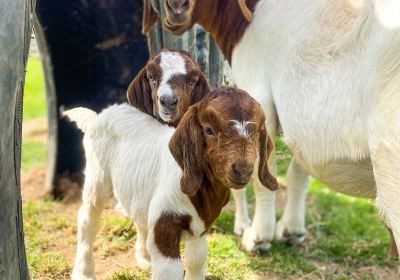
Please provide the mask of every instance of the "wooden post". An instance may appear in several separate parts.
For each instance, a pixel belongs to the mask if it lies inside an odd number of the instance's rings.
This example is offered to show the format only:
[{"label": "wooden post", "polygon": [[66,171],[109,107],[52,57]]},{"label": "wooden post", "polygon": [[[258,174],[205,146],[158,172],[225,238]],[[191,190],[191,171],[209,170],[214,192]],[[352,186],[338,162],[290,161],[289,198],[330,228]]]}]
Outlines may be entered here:
[{"label": "wooden post", "polygon": [[23,90],[26,64],[31,32],[30,17],[32,2],[24,0],[0,0],[0,108],[0,224],[0,279],[11,280],[25,280],[29,278],[25,254],[22,215],[22,202],[20,188],[21,133],[22,125],[22,112]]},{"label": "wooden post", "polygon": [[165,15],[165,10],[163,6],[163,0],[154,0],[153,3],[160,16],[160,18],[152,29],[148,33],[148,39],[149,51],[151,56],[158,52],[161,48],[168,48],[182,50],[186,51],[197,61],[208,78],[211,85],[213,88],[220,86],[222,81],[222,77],[223,57],[215,43],[211,37],[203,31],[202,33],[200,26],[195,26],[181,36],[175,36],[162,27],[162,22]]}]

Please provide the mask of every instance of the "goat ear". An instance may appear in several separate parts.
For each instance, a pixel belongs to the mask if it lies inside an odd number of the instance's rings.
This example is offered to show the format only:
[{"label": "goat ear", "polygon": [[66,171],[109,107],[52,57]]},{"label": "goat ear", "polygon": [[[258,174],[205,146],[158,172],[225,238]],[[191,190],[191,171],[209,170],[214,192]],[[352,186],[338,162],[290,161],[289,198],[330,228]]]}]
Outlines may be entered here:
[{"label": "goat ear", "polygon": [[203,157],[203,153],[204,141],[200,125],[197,118],[198,106],[195,105],[190,107],[188,111],[184,115],[170,141],[169,146],[171,153],[183,172],[180,182],[182,192],[190,196],[195,195],[201,185],[204,176]]},{"label": "goat ear", "polygon": [[158,14],[154,9],[152,5],[151,0],[144,0],[143,10],[142,25],[142,33],[145,34],[149,31],[151,27],[155,24],[158,18]]},{"label": "goat ear", "polygon": [[259,136],[259,165],[258,174],[260,182],[265,186],[271,190],[278,190],[278,183],[276,179],[270,172],[268,168],[268,159],[270,155],[273,150],[273,144],[271,138],[267,134],[266,128],[264,124],[260,131]]},{"label": "goat ear", "polygon": [[127,92],[127,97],[129,104],[148,114],[153,115],[153,106],[152,91],[147,77],[147,73],[145,68],[143,68],[134,79],[129,86]]},{"label": "goat ear", "polygon": [[193,90],[192,91],[192,103],[190,104],[194,104],[202,100],[204,96],[210,92],[211,90],[210,86],[207,80],[207,79],[203,73],[200,73],[199,79],[198,80]]}]

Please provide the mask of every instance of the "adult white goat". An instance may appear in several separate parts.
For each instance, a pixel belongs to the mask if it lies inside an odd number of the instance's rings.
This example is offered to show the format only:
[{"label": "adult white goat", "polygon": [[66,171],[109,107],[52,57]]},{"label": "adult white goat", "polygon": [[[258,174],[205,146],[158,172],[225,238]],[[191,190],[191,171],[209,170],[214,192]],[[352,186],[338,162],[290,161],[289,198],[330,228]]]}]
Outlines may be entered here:
[{"label": "adult white goat", "polygon": [[[210,32],[226,56],[231,62],[234,79],[238,86],[251,93],[262,105],[267,116],[267,128],[273,135],[281,127],[286,142],[293,152],[294,156],[287,175],[288,185],[288,199],[283,216],[276,228],[276,237],[298,242],[302,241],[305,230],[304,211],[309,173],[339,192],[361,197],[376,198],[376,204],[387,225],[392,228],[398,249],[400,245],[400,18],[400,0],[248,0],[247,5],[253,12],[253,19],[247,15],[242,0],[235,1],[217,0],[164,0],[166,12],[165,26],[176,34],[180,34],[197,22]],[[256,206],[254,220],[250,228],[245,201],[244,192],[236,192],[237,206],[235,232],[243,232],[242,246],[248,251],[267,249],[274,237],[275,221],[275,194],[260,186],[255,182]],[[148,4],[144,14],[154,14],[144,21],[144,31],[150,27],[156,17]],[[270,162],[272,171],[276,162],[273,158]]]}]

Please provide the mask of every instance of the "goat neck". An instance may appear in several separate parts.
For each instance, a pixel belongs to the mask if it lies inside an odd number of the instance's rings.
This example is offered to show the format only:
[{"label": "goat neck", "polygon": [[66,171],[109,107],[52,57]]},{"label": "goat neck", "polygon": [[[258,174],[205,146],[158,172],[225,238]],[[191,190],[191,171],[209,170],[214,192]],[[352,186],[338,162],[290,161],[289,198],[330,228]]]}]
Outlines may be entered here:
[{"label": "goat neck", "polygon": [[[196,1],[196,5],[193,12],[193,19],[212,35],[213,38],[223,53],[230,64],[232,55],[233,49],[240,41],[247,27],[250,23],[245,17],[237,1],[235,0],[204,0],[200,1]],[[251,11],[254,11],[255,6],[259,0],[247,0],[246,4]]]},{"label": "goat neck", "polygon": [[211,175],[203,178],[202,185],[194,196],[189,197],[191,202],[195,208],[199,216],[203,221],[205,225],[205,229],[204,233],[206,233],[209,229],[213,223],[218,217],[223,208],[229,200],[230,193],[230,189],[224,185]]}]

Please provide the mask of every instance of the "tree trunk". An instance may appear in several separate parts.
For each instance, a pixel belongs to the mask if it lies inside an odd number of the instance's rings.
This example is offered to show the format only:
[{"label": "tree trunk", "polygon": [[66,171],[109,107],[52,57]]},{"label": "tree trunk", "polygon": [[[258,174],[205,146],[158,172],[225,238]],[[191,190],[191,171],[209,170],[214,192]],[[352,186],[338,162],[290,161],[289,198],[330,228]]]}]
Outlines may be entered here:
[{"label": "tree trunk", "polygon": [[0,278],[9,280],[18,279],[29,279],[25,253],[22,216],[20,181],[21,141],[23,88],[26,64],[31,32],[30,17],[31,2],[23,0],[0,0],[0,108],[0,223]]}]

